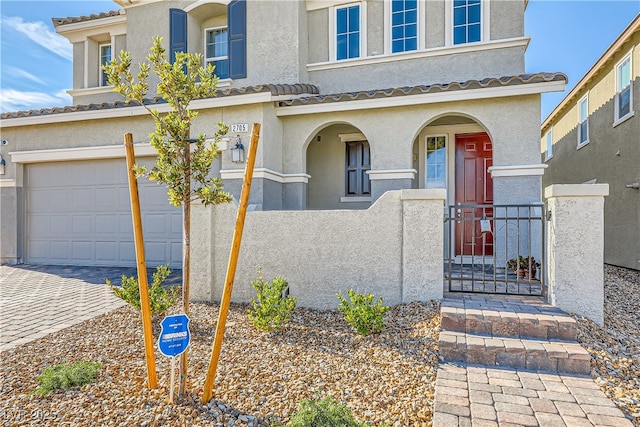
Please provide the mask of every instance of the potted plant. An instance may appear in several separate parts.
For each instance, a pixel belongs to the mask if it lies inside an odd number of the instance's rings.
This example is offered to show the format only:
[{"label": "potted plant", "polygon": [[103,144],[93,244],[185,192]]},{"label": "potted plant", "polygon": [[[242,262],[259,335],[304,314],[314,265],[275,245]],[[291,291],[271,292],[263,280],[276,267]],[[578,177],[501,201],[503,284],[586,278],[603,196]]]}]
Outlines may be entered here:
[{"label": "potted plant", "polygon": [[540,263],[536,261],[533,256],[524,257],[520,255],[516,258],[510,259],[507,263],[507,267],[513,270],[515,274],[519,277],[524,277],[528,280],[535,279],[537,270],[540,266]]}]

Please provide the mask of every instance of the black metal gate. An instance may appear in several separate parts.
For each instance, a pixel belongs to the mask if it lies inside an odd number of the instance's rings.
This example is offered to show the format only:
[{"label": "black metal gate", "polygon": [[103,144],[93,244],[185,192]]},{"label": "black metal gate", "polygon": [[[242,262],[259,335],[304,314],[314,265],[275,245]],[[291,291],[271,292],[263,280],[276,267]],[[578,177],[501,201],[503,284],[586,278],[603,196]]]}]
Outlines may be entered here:
[{"label": "black metal gate", "polygon": [[536,204],[508,205],[457,205],[448,207],[445,217],[445,278],[450,292],[532,295],[542,295],[546,293],[545,270],[545,208],[543,203]]}]

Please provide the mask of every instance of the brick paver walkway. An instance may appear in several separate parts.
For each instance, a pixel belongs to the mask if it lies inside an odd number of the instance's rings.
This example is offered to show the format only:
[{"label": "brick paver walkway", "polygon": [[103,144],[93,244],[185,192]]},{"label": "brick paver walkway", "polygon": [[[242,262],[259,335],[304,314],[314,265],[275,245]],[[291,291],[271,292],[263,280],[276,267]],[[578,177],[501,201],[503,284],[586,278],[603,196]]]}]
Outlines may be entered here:
[{"label": "brick paver walkway", "polygon": [[[122,275],[136,275],[136,268],[82,267],[47,266],[19,265],[21,266],[0,266],[0,351],[15,347],[113,310],[125,304],[121,299],[115,297],[105,282],[105,277],[118,284]],[[148,273],[150,281],[153,270]],[[180,271],[172,273],[172,279],[176,274]]]},{"label": "brick paver walkway", "polygon": [[435,391],[433,427],[476,426],[543,426],[558,427],[603,426],[632,427],[631,423],[622,412],[599,388],[588,374],[590,370],[590,355],[576,342],[577,330],[576,322],[564,312],[547,304],[543,299],[536,297],[466,295],[460,298],[445,298],[441,305],[442,318],[440,340],[440,354],[444,361],[438,369]]}]

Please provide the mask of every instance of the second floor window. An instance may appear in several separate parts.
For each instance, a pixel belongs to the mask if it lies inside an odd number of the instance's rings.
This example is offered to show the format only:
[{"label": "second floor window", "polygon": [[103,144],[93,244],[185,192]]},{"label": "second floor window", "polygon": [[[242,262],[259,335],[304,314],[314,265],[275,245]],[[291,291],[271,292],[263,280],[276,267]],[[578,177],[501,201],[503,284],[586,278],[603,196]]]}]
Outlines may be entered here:
[{"label": "second floor window", "polygon": [[393,53],[417,50],[418,39],[417,34],[418,21],[417,0],[393,0],[391,7],[391,47]]},{"label": "second floor window", "polygon": [[214,73],[221,79],[225,79],[229,78],[228,40],[228,32],[227,28],[216,28],[214,29],[207,29],[205,35],[205,63],[215,65],[215,69]]},{"label": "second floor window", "polygon": [[361,37],[360,30],[360,5],[353,5],[336,9],[336,59],[340,60],[360,57],[360,41]]},{"label": "second floor window", "polygon": [[579,114],[578,135],[578,146],[580,146],[587,143],[589,139],[588,116],[588,97],[586,96],[581,99],[578,105]]},{"label": "second floor window", "polygon": [[99,70],[100,74],[100,86],[109,86],[108,80],[108,76],[106,72],[102,68],[102,66],[107,65],[111,62],[112,58],[112,51],[111,44],[103,44],[99,46],[100,56]]},{"label": "second floor window", "polygon": [[628,56],[616,66],[616,84],[615,107],[615,121],[621,120],[632,112],[632,97],[631,62],[631,56]]},{"label": "second floor window", "polygon": [[553,157],[553,132],[551,128],[546,135],[546,159],[549,159]]},{"label": "second floor window", "polygon": [[481,0],[454,0],[453,5],[453,42],[455,45],[481,41]]}]

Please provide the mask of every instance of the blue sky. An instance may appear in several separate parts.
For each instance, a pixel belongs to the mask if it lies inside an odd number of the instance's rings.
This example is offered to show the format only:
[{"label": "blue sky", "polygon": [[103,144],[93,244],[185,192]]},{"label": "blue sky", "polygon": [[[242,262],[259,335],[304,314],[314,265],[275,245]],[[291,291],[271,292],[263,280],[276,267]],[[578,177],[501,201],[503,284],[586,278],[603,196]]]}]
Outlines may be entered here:
[{"label": "blue sky", "polygon": [[[115,2],[94,0],[60,1],[0,0],[0,108],[3,112],[69,105],[72,101],[65,91],[71,88],[71,46],[66,39],[56,34],[50,18],[85,15],[119,9]],[[640,11],[640,0],[568,0],[564,1],[548,0],[530,0],[526,13],[526,23],[525,34],[532,37],[526,56],[526,72],[561,71],[569,76],[568,91],[582,76]],[[543,94],[542,107],[542,120],[546,117],[566,93]]]}]

